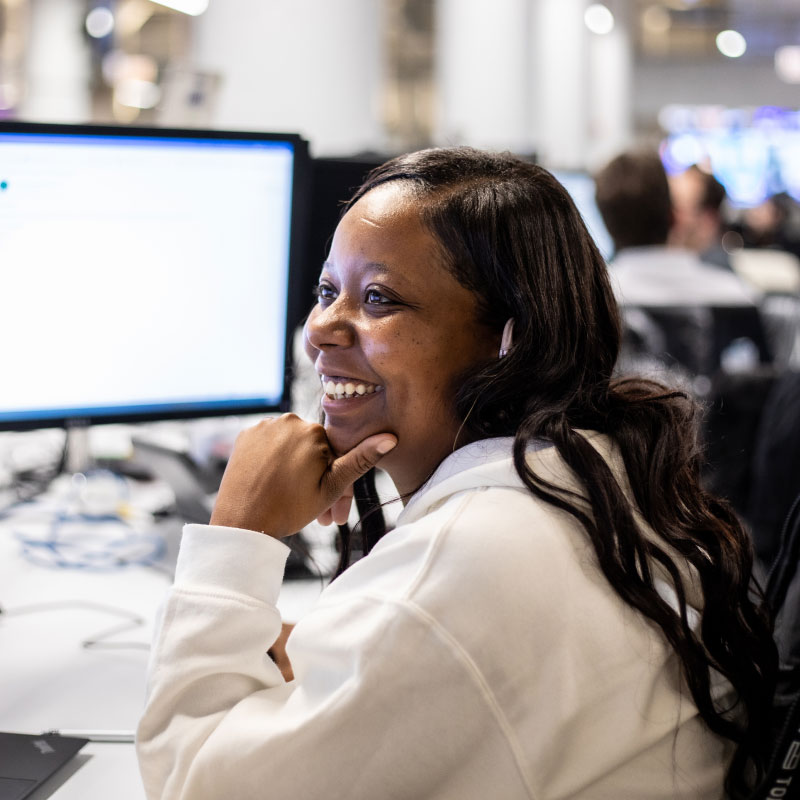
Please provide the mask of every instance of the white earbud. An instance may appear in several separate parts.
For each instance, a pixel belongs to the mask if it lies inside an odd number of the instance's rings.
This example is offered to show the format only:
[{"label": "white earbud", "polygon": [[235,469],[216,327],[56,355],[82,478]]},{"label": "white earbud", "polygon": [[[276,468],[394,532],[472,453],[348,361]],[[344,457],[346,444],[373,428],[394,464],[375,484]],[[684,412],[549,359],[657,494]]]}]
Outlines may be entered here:
[{"label": "white earbud", "polygon": [[509,318],[505,324],[502,335],[499,353],[500,358],[504,357],[508,352],[512,345],[513,327],[513,318]]}]

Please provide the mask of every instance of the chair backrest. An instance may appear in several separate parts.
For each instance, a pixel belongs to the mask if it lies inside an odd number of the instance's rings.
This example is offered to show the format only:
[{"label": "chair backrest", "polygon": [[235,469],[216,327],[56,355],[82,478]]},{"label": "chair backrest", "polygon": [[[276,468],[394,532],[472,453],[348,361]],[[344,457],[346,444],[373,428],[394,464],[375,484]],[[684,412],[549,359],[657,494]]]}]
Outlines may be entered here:
[{"label": "chair backrest", "polygon": [[[703,471],[704,486],[710,491],[727,499],[741,515],[746,516],[753,487],[753,455],[759,444],[759,438],[772,432],[763,422],[766,407],[778,377],[770,367],[760,367],[756,370],[740,373],[718,373],[711,383],[711,388],[706,398],[706,411],[703,423],[703,437],[705,446],[706,464]],[[767,472],[762,470],[758,477]]]},{"label": "chair backrest", "polygon": [[779,653],[779,679],[773,706],[774,718],[770,761],[765,778],[751,800],[770,800],[777,798],[792,800],[800,797],[800,494],[792,506],[783,528],[780,549],[767,579],[766,598],[772,609],[776,612],[775,637]]},{"label": "chair backrest", "polygon": [[764,402],[751,450],[752,454],[748,466],[748,484],[745,509],[740,508],[751,529],[756,552],[766,571],[773,564],[781,543],[781,533],[794,499],[800,489],[800,391],[800,371],[788,371],[778,375]]},{"label": "chair backrest", "polygon": [[[772,362],[772,355],[759,310],[756,306],[683,306],[636,307],[637,317],[630,308],[624,316],[627,336],[633,336],[638,349],[643,350],[669,367],[677,364],[693,375],[714,376],[721,368],[738,370],[755,368],[759,363],[766,364]],[[748,344],[745,364],[729,364],[734,349],[740,349],[743,343]],[[646,319],[648,327],[642,326],[641,319]],[[638,321],[638,327],[633,326]]]},{"label": "chair backrest", "polygon": [[800,294],[768,294],[762,300],[760,309],[765,331],[773,357],[773,362],[779,369],[800,369]]},{"label": "chair backrest", "polygon": [[713,363],[724,366],[732,344],[739,342],[744,339],[750,342],[758,361],[763,364],[770,363],[773,359],[772,349],[769,343],[760,309],[754,306],[713,306],[711,310],[713,318],[712,333],[713,337],[712,350]]}]

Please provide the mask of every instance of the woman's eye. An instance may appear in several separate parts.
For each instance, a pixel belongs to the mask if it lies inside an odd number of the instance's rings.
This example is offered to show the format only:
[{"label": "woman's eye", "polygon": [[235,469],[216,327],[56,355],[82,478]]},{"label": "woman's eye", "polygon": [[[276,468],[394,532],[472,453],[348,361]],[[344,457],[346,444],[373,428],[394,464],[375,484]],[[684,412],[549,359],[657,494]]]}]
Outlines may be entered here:
[{"label": "woman's eye", "polygon": [[334,300],[336,296],[336,293],[334,289],[330,284],[324,283],[320,283],[314,288],[313,293],[319,302],[330,302]]},{"label": "woman's eye", "polygon": [[365,302],[369,304],[389,304],[393,302],[392,300],[378,290],[373,288],[367,290],[365,294]]}]

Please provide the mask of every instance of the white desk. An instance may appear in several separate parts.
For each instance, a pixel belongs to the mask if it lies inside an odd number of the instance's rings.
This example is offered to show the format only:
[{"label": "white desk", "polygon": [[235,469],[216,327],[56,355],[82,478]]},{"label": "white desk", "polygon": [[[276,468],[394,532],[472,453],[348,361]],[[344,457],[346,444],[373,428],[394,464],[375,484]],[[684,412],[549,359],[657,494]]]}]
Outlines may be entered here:
[{"label": "white desk", "polygon": [[[132,566],[102,572],[36,566],[23,556],[13,518],[0,520],[0,634],[0,730],[34,734],[53,729],[105,730],[134,730],[142,710],[148,652],[155,615],[170,580],[169,573],[148,567]],[[144,800],[133,745],[91,743],[35,795],[35,799],[72,800]],[[321,589],[319,581],[287,582],[279,604],[285,620],[297,620],[313,602]],[[81,644],[125,620],[93,603],[141,616],[142,623],[106,638],[104,647],[86,648]],[[175,551],[180,534],[180,522],[171,520],[158,527]]]},{"label": "white desk", "polygon": [[108,800],[144,800],[145,796],[139,776],[134,744],[111,744],[89,743],[62,769],[31,796],[31,800],[90,800],[104,798]]}]

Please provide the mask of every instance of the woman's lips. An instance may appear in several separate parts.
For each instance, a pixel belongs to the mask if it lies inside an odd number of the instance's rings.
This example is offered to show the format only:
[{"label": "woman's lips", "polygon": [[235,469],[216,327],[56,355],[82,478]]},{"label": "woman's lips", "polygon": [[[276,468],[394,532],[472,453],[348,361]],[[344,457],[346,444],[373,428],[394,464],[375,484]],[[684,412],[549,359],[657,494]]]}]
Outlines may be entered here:
[{"label": "woman's lips", "polygon": [[320,378],[324,394],[328,398],[337,400],[348,399],[353,399],[383,391],[382,385],[367,382],[354,378],[339,376],[333,376],[321,375]]}]

